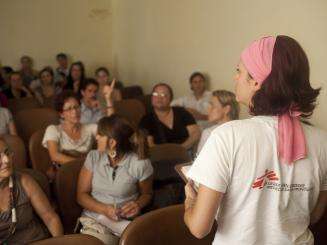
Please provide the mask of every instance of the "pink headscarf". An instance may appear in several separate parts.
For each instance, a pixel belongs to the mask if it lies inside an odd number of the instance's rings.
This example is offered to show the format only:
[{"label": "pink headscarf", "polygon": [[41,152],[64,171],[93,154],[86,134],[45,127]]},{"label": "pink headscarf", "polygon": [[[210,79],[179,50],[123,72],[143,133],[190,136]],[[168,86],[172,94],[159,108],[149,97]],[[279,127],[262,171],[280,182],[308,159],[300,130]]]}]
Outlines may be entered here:
[{"label": "pink headscarf", "polygon": [[[289,112],[278,116],[278,155],[281,162],[291,164],[298,160],[306,157],[306,142],[302,126],[299,117],[301,112],[291,111],[291,107]],[[274,47],[276,41],[276,37],[268,36],[255,41],[246,48],[241,55],[241,59],[248,72],[256,82],[262,84],[271,72],[272,66],[272,59]]]}]

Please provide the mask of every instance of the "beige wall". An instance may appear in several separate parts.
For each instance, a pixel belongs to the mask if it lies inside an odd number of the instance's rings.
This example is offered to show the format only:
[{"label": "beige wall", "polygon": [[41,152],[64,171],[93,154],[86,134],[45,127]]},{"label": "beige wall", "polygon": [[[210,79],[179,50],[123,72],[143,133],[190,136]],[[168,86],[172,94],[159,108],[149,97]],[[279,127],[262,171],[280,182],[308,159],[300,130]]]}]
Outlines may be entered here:
[{"label": "beige wall", "polygon": [[[325,68],[327,57],[327,1],[323,0],[310,1],[306,0],[277,0],[273,1],[263,0],[165,0],[115,0],[113,9],[114,21],[113,59],[116,70],[123,81],[143,84],[148,92],[155,81],[167,81],[172,85],[178,96],[190,92],[187,80],[191,72],[195,70],[203,71],[209,75],[212,89],[224,88],[232,90],[234,85],[232,80],[234,69],[241,51],[250,41],[263,35],[272,34],[286,34],[295,37],[302,45],[308,54],[311,65],[311,72],[312,84],[316,87],[321,86],[325,89],[327,85]],[[327,105],[326,90],[320,96],[320,105],[314,116],[314,122],[327,130]]]},{"label": "beige wall", "polygon": [[28,54],[35,58],[38,69],[45,64],[54,64],[54,55],[61,51],[67,52],[76,60],[84,60],[90,73],[97,65],[106,65],[113,69],[116,76],[128,84],[141,84],[148,93],[155,82],[166,81],[171,84],[178,96],[189,93],[188,78],[192,71],[199,70],[207,73],[210,78],[211,89],[223,88],[233,90],[233,73],[241,50],[252,40],[263,35],[274,34],[286,34],[295,37],[302,45],[308,54],[311,65],[311,80],[315,87],[322,86],[324,89],[320,97],[319,106],[315,113],[313,122],[327,130],[327,106],[325,66],[327,58],[327,1],[323,0],[274,0],[163,0],[0,0],[0,26],[1,34],[0,63],[16,66],[21,55]]},{"label": "beige wall", "polygon": [[110,0],[0,0],[0,24],[1,36],[0,59],[1,64],[17,67],[19,63],[19,59],[22,54],[26,54],[32,56],[38,69],[47,64],[55,65],[55,55],[59,52],[67,52],[73,60],[83,60],[90,74],[97,65],[103,65],[112,66],[112,12]]}]

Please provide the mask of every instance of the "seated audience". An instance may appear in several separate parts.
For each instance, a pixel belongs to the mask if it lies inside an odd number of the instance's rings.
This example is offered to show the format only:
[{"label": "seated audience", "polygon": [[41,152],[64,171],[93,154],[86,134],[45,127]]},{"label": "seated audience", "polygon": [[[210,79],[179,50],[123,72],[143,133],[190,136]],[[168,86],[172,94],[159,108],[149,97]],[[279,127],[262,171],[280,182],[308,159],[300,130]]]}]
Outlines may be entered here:
[{"label": "seated audience", "polygon": [[10,99],[16,99],[28,97],[32,97],[31,93],[30,92],[23,84],[22,78],[19,72],[12,72],[10,76],[10,87],[3,91],[3,92],[9,100]]},{"label": "seated audience", "polygon": [[192,92],[191,94],[174,100],[172,103],[172,106],[179,106],[183,107],[192,114],[200,128],[203,129],[209,126],[209,124],[207,121],[207,112],[211,96],[211,92],[206,90],[206,82],[205,77],[201,72],[196,72],[191,75],[189,81]]},{"label": "seated audience", "polygon": [[0,108],[0,135],[8,134],[13,135],[17,135],[17,132],[15,124],[11,113],[7,108],[1,107]]},{"label": "seated audience", "polygon": [[27,56],[22,56],[20,60],[21,64],[21,68],[20,73],[23,81],[23,85],[28,88],[33,80],[37,79],[38,72],[33,69],[33,62],[31,57]]},{"label": "seated audience", "polygon": [[71,64],[68,77],[67,78],[67,82],[65,86],[64,85],[64,89],[72,90],[75,92],[73,93],[79,94],[80,90],[80,87],[83,82],[85,78],[85,68],[83,63],[79,61]]},{"label": "seated audience", "polygon": [[8,88],[10,83],[10,76],[12,72],[13,72],[15,71],[11,68],[13,67],[7,66],[3,66],[1,69],[2,76],[4,80],[4,84],[1,86],[1,90],[4,90]]},{"label": "seated audience", "polygon": [[198,154],[206,142],[212,131],[220,125],[224,123],[232,120],[236,120],[239,118],[239,114],[240,108],[238,102],[236,101],[235,94],[229,91],[223,90],[217,90],[213,92],[208,110],[208,122],[215,124],[210,127],[203,130],[198,146],[197,150],[197,154]]},{"label": "seated audience", "polygon": [[[61,123],[58,125],[51,125],[47,127],[42,143],[44,147],[48,149],[50,157],[55,166],[66,163],[86,155],[91,149],[95,139],[97,128],[97,124],[82,124],[80,120],[81,118],[81,111],[80,102],[76,94],[71,91],[64,91],[55,98],[55,109],[59,112],[61,119]],[[114,82],[111,87],[108,85],[104,87],[104,93],[106,97],[107,107],[106,115],[111,115],[113,112],[113,108],[111,98]]]},{"label": "seated audience", "polygon": [[185,187],[185,207],[184,221],[193,235],[200,239],[211,232],[215,219],[218,227],[213,243],[214,245],[231,244],[314,244],[314,238],[309,226],[316,223],[324,214],[327,201],[327,132],[301,122],[311,116],[315,108],[320,89],[313,89],[310,83],[308,59],[304,51],[297,41],[287,36],[266,36],[250,44],[241,54],[235,76],[236,85],[235,90],[237,101],[247,106],[253,118],[233,121],[224,124],[214,130],[187,174],[190,181]]},{"label": "seated audience", "polygon": [[30,87],[31,90],[34,94],[41,104],[43,104],[45,99],[50,98],[61,92],[61,88],[55,85],[54,79],[54,75],[53,71],[51,67],[45,67],[40,71],[39,75],[39,79],[32,81]]},{"label": "seated audience", "polygon": [[97,98],[98,91],[99,89],[99,85],[97,81],[93,79],[86,79],[84,83],[82,84],[81,89],[81,97],[82,95],[81,104],[81,123],[96,123],[104,116],[104,112],[100,107],[100,103],[98,99]]},{"label": "seated audience", "polygon": [[157,144],[170,143],[175,143],[180,144],[187,149],[191,149],[198,141],[200,137],[200,130],[193,117],[187,110],[182,107],[171,107],[170,104],[173,98],[173,92],[170,86],[164,83],[160,83],[155,85],[152,91],[152,96],[151,100],[153,111],[149,113],[142,118],[139,126],[146,131],[148,135],[147,139],[150,146]]},{"label": "seated audience", "polygon": [[[100,91],[102,91],[102,87],[107,84],[110,84],[111,82],[109,79],[110,74],[108,69],[104,67],[99,67],[95,72],[96,79],[99,84],[100,88]],[[121,82],[117,81],[116,82],[112,97],[113,101],[118,101],[122,100],[122,93],[123,85]],[[104,104],[103,95],[101,94],[98,95],[101,105],[103,105]]]},{"label": "seated audience", "polygon": [[[113,221],[117,221],[121,219],[130,219],[135,217],[141,213],[142,208],[146,207],[150,203],[152,196],[152,181],[153,169],[150,161],[145,158],[146,149],[145,146],[146,141],[140,133],[135,131],[129,122],[125,119],[116,115],[103,118],[99,121],[97,139],[97,149],[90,152],[80,172],[77,190],[77,201],[84,209],[80,222],[82,223],[83,227],[81,232],[95,236],[102,240],[106,244],[118,244],[119,239],[112,234],[108,228],[99,222],[101,215]],[[99,227],[99,229],[94,229],[94,227]]]},{"label": "seated audience", "polygon": [[[2,139],[0,139],[0,223],[0,244],[28,244],[34,241],[45,239],[49,236],[48,231],[50,232],[52,236],[59,236],[63,235],[63,228],[59,218],[52,208],[45,194],[33,178],[28,175],[14,171],[12,153]],[[44,224],[48,230],[45,229]]]}]

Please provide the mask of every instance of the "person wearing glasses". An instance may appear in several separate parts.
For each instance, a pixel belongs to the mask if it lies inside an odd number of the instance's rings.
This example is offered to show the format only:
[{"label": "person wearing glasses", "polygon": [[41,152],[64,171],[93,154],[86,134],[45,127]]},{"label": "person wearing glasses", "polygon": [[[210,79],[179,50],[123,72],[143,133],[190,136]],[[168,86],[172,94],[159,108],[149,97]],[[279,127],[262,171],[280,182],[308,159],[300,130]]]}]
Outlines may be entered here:
[{"label": "person wearing glasses", "polygon": [[151,100],[153,111],[145,115],[140,122],[139,127],[147,132],[147,139],[150,146],[157,144],[172,143],[180,144],[188,150],[192,148],[198,141],[200,137],[200,130],[193,116],[187,110],[182,107],[176,107],[170,105],[173,98],[173,92],[170,86],[164,83],[160,83],[155,85],[152,91],[152,96]]},{"label": "person wearing glasses", "polygon": [[[73,91],[64,91],[55,98],[55,108],[61,116],[61,123],[58,125],[52,125],[48,126],[45,132],[42,143],[44,147],[48,149],[50,157],[55,166],[69,162],[86,155],[91,149],[94,143],[97,130],[97,124],[85,124],[81,123],[81,108],[79,99]],[[103,88],[107,104],[106,111],[106,115],[111,115],[114,111],[111,99],[111,95],[115,81],[110,86],[108,85]],[[51,170],[54,170],[53,166]]]},{"label": "person wearing glasses", "polygon": [[208,110],[208,121],[214,125],[202,131],[201,138],[197,147],[197,153],[198,155],[209,137],[212,131],[220,125],[229,121],[239,119],[239,113],[240,109],[239,104],[236,100],[235,94],[229,91],[223,90],[217,90],[212,93]]},{"label": "person wearing glasses", "polygon": [[84,209],[81,219],[79,219],[83,226],[81,232],[95,236],[102,240],[106,244],[118,244],[119,238],[111,233],[108,227],[103,225],[100,220],[105,217],[113,221],[117,221],[123,219],[131,219],[140,214],[142,209],[150,203],[152,196],[152,181],[153,169],[149,159],[146,158],[146,140],[144,135],[133,127],[127,120],[117,115],[110,115],[112,116],[101,118],[98,124],[97,145],[97,150],[93,150],[88,154],[85,162],[80,172],[77,189],[77,201]]},{"label": "person wearing glasses", "polygon": [[[0,223],[0,244],[28,244],[34,241],[45,239],[49,236],[48,231],[50,232],[52,236],[59,236],[63,235],[63,228],[60,219],[51,206],[45,194],[32,177],[27,174],[14,171],[13,164],[13,154],[9,149],[2,139],[0,139]],[[47,230],[45,229],[44,225],[46,226]]]}]

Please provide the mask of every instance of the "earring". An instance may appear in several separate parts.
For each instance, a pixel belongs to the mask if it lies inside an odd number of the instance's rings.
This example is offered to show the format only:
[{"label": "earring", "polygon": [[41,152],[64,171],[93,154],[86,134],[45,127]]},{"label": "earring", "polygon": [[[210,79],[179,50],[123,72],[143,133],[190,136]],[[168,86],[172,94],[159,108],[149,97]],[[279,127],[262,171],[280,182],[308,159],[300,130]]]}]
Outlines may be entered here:
[{"label": "earring", "polygon": [[109,153],[108,153],[110,157],[110,158],[115,159],[117,155],[117,152],[114,150],[109,150]]}]

